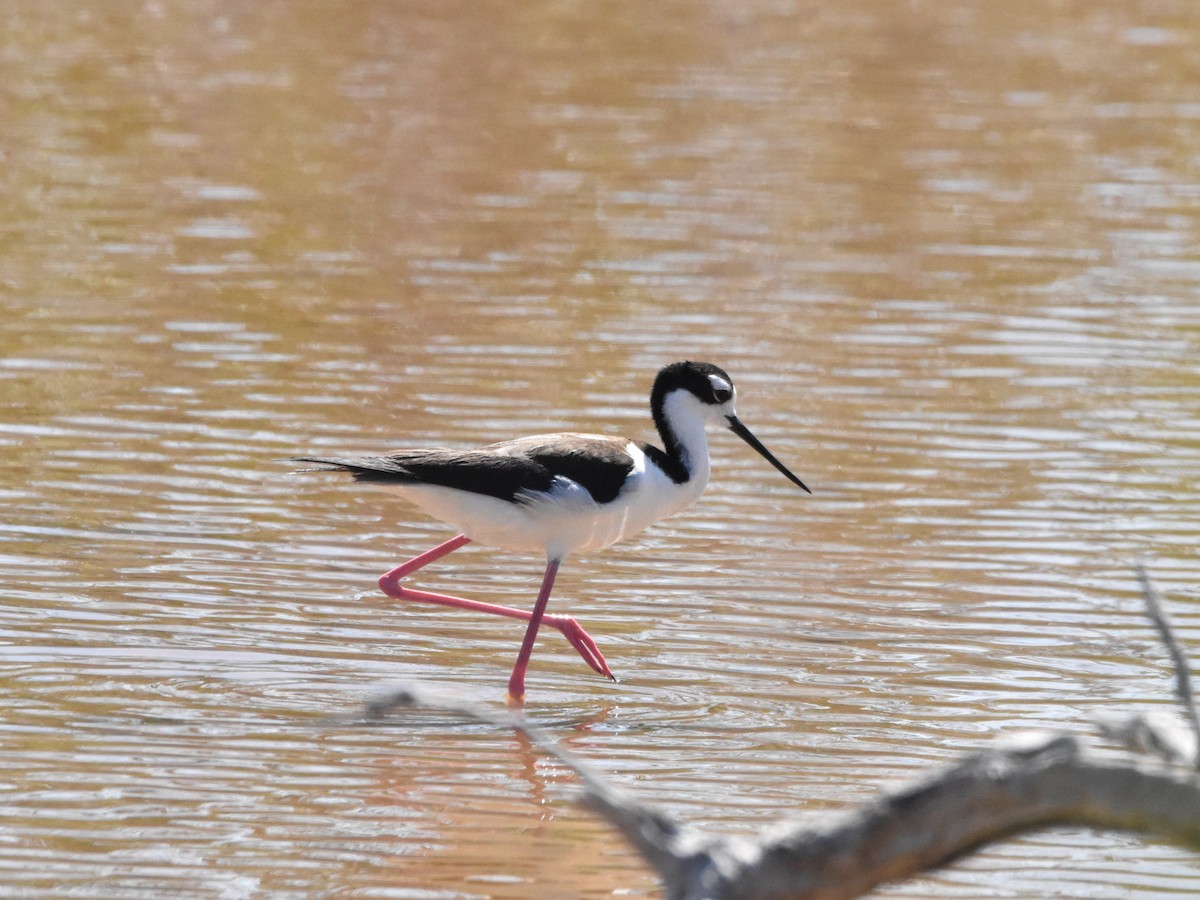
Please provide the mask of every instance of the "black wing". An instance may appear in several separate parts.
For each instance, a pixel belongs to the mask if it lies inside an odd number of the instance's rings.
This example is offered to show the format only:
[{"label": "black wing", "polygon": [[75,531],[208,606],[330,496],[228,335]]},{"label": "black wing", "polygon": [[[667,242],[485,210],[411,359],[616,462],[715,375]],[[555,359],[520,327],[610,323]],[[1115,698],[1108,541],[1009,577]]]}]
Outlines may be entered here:
[{"label": "black wing", "polygon": [[477,451],[413,450],[382,456],[362,456],[327,458],[315,457],[296,458],[295,461],[317,463],[334,470],[349,472],[359,482],[383,485],[430,485],[468,491],[511,501],[519,494],[526,491],[544,491],[550,488],[553,477],[544,467],[530,460]]},{"label": "black wing", "polygon": [[627,451],[628,440],[596,435],[572,434],[555,434],[523,438],[487,447],[487,451],[529,459],[541,466],[554,477],[559,476],[570,479],[581,485],[600,504],[612,502],[618,496],[634,467],[635,461]]},{"label": "black wing", "polygon": [[595,436],[573,435],[549,435],[515,440],[472,451],[436,450],[408,450],[382,456],[300,457],[294,461],[315,463],[332,470],[349,472],[357,481],[384,485],[425,484],[472,492],[508,501],[518,500],[532,492],[548,492],[556,477],[567,477],[584,487],[598,504],[611,502],[619,493],[635,463],[625,450],[625,440]]}]

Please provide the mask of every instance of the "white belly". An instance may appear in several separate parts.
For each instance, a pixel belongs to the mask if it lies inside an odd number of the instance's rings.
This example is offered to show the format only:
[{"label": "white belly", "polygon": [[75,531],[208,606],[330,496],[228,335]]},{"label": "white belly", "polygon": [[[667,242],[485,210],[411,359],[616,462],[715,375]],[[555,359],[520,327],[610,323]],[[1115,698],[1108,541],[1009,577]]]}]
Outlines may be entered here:
[{"label": "white belly", "polygon": [[622,491],[611,503],[597,504],[581,486],[561,477],[549,493],[532,495],[518,503],[465,491],[420,485],[407,485],[390,488],[439,521],[446,522],[481,544],[522,552],[540,552],[557,559],[573,553],[600,549],[637,534],[654,523],[691,505],[702,493],[707,481],[707,471],[698,473],[681,485],[673,482],[655,466],[646,467],[642,457]]}]

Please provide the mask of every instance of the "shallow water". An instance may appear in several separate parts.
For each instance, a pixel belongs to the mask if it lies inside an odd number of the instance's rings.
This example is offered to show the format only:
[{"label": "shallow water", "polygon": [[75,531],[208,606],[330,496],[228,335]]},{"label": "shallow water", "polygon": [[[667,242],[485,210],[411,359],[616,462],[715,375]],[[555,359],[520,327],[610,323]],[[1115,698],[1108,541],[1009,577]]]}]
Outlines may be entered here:
[{"label": "shallow water", "polygon": [[[571,776],[512,735],[435,712],[368,727],[337,719],[399,681],[499,706],[521,625],[388,602],[373,590],[378,573],[449,535],[385,495],[329,478],[291,476],[286,456],[424,443],[468,446],[547,429],[649,433],[645,396],[656,367],[680,357],[712,359],[737,378],[741,418],[816,491],[803,496],[730,435],[714,435],[715,479],[699,505],[632,542],[564,565],[552,605],[585,623],[623,682],[599,680],[553,632],[541,639],[529,677],[529,714],[627,788],[695,824],[735,834],[788,814],[825,814],[1020,727],[1086,728],[1090,715],[1168,705],[1170,668],[1139,608],[1132,563],[1149,563],[1185,642],[1199,644],[1196,493],[1200,482],[1200,272],[1194,71],[1200,29],[1191,3],[735,4],[237,4],[213,1],[189,6],[18,6],[9,12],[0,70],[6,114],[0,353],[0,636],[7,701],[0,722],[0,877],[9,896],[655,897],[656,881],[620,840],[574,803]],[[1144,897],[1196,891],[1200,865],[1192,855],[1133,837],[1068,830],[1023,837],[880,897]],[[420,585],[499,603],[531,604],[542,562],[470,546],[420,574]]]}]

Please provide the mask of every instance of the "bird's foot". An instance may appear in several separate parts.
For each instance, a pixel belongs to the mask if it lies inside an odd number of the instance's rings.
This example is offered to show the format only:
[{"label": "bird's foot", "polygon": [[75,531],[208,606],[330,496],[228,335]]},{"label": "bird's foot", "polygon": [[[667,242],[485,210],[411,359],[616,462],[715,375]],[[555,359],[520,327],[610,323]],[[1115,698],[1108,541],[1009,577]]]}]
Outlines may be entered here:
[{"label": "bird's foot", "polygon": [[558,629],[584,660],[593,670],[614,682],[619,681],[609,668],[601,652],[595,642],[575,619],[570,617],[546,616],[544,622]]}]

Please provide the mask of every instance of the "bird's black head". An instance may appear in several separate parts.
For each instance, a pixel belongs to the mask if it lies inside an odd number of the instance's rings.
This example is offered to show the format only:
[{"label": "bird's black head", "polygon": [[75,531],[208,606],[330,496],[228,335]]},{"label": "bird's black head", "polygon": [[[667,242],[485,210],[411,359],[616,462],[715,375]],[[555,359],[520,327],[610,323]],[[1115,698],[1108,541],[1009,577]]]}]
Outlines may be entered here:
[{"label": "bird's black head", "polygon": [[738,418],[735,409],[736,391],[729,375],[719,367],[708,363],[685,361],[667,365],[657,375],[651,394],[651,407],[653,416],[669,452],[679,454],[675,432],[666,409],[667,398],[677,391],[685,391],[699,400],[701,415],[706,419],[725,425],[742,439],[794,484],[811,493],[807,486],[774,456],[749,430]]},{"label": "bird's black head", "polygon": [[654,383],[651,399],[652,408],[660,408],[665,397],[673,391],[681,389],[689,392],[704,404],[717,407],[734,400],[735,390],[731,378],[723,369],[709,363],[684,361],[670,364],[659,372]]}]

